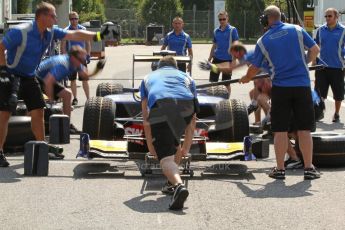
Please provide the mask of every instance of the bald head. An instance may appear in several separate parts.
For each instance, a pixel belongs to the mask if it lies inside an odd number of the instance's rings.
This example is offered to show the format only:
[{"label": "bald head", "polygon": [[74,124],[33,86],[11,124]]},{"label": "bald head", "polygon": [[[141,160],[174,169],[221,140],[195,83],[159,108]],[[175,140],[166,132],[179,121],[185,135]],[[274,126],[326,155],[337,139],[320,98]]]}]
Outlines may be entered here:
[{"label": "bald head", "polygon": [[271,18],[275,21],[279,20],[280,22],[281,18],[281,14],[280,10],[277,6],[273,5],[271,5],[267,7],[264,11],[264,15],[266,15],[270,18]]}]

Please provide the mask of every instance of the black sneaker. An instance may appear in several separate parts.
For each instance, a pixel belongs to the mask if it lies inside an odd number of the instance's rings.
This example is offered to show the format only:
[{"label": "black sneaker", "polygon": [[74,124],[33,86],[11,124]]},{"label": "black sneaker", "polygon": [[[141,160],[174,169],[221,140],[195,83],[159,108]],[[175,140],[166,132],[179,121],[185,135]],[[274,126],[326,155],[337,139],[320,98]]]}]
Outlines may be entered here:
[{"label": "black sneaker", "polygon": [[284,163],[285,168],[288,169],[299,169],[303,167],[303,164],[301,160],[300,159],[296,160],[293,160],[293,159],[289,157]]},{"label": "black sneaker", "polygon": [[8,167],[9,165],[9,163],[6,158],[3,152],[1,150],[0,152],[0,167]]},{"label": "black sneaker", "polygon": [[269,174],[269,177],[276,179],[285,179],[285,170],[280,170],[275,167],[274,167]]},{"label": "black sneaker", "polygon": [[320,172],[314,167],[312,168],[305,168],[304,171],[304,179],[307,180],[311,180],[320,178],[321,176]]},{"label": "black sneaker", "polygon": [[340,118],[339,114],[335,113],[333,117],[333,118],[332,122],[336,123],[340,122]]},{"label": "black sneaker", "polygon": [[168,181],[167,181],[162,188],[162,193],[169,195],[173,195],[175,190],[175,187],[177,187],[173,185]]},{"label": "black sneaker", "polygon": [[78,100],[79,99],[75,98],[72,100],[72,104],[73,106],[78,104]]},{"label": "black sneaker", "polygon": [[189,195],[189,193],[187,189],[183,184],[180,184],[175,187],[175,191],[170,204],[169,207],[170,210],[180,210],[184,207],[184,203]]},{"label": "black sneaker", "polygon": [[70,134],[79,134],[82,132],[79,130],[71,123],[70,126]]},{"label": "black sneaker", "polygon": [[248,115],[250,115],[250,114],[258,109],[258,105],[257,104],[255,105],[251,103],[247,108]]},{"label": "black sneaker", "polygon": [[53,153],[49,152],[48,154],[49,158],[49,160],[60,160],[64,159],[65,156],[63,154],[59,153]]}]

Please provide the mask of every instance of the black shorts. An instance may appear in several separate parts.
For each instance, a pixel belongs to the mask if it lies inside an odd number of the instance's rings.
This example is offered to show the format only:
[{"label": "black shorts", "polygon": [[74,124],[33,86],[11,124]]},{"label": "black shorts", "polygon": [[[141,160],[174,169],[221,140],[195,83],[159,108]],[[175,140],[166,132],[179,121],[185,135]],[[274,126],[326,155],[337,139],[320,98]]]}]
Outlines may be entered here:
[{"label": "black shorts", "polygon": [[319,90],[320,93],[322,98],[327,98],[329,86],[331,87],[333,93],[333,97],[335,101],[340,101],[344,100],[344,71],[343,69],[331,68],[323,68],[325,69],[318,70],[316,71],[315,76],[315,88]]},{"label": "black shorts", "polygon": [[186,72],[186,63],[177,63],[178,69],[183,72]]},{"label": "black shorts", "polygon": [[73,81],[77,79],[77,73],[78,75],[78,80],[81,81],[88,81],[88,78],[81,78],[77,72],[74,73],[68,76],[68,79],[71,81]]},{"label": "black shorts", "polygon": [[[55,82],[53,88],[54,96],[54,100],[58,100],[59,98],[58,94],[63,90],[66,88],[60,83],[59,82]],[[38,78],[37,78],[39,82],[43,93],[47,93],[45,92],[44,81],[42,79]]]},{"label": "black shorts", "polygon": [[[220,74],[221,73],[215,73],[211,71],[210,73],[209,80],[211,82],[218,82]],[[227,63],[231,63],[231,61],[229,60],[221,60],[214,57],[212,61],[213,64]],[[232,74],[230,73],[231,74],[226,74],[222,73],[222,81],[227,80],[231,80],[231,78]],[[228,85],[230,85],[229,83]]]},{"label": "black shorts", "polygon": [[271,126],[273,132],[285,132],[289,131],[289,127],[291,123],[291,115],[293,114],[295,128],[293,129],[300,130],[307,130],[312,131],[314,122],[314,111],[313,104],[310,87],[282,87],[272,86],[271,112]]},{"label": "black shorts", "polygon": [[[23,100],[27,107],[28,111],[44,108],[45,104],[43,96],[40,85],[36,77],[20,77],[20,87],[18,93],[18,98]],[[11,85],[9,84],[0,84],[0,111],[10,111],[10,108],[8,104],[8,100],[11,92]]]},{"label": "black shorts", "polygon": [[150,111],[149,115],[149,119],[153,141],[153,145],[156,151],[159,161],[164,158],[175,154],[179,145],[180,145],[180,140],[185,131],[186,128],[190,123],[194,113],[194,104],[193,100],[180,100],[166,99],[162,99],[157,101]]}]

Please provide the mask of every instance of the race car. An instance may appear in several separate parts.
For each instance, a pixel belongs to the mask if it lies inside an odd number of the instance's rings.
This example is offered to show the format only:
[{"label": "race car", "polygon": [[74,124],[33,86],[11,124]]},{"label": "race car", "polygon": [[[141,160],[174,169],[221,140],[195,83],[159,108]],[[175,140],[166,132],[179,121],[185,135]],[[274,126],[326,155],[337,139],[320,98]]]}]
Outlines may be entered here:
[{"label": "race car", "polygon": [[[135,77],[134,72],[136,62],[147,62],[151,63],[160,60],[163,56],[151,55],[133,55],[133,65],[132,88],[124,88],[121,84],[103,83],[99,84],[97,88],[96,96],[89,99],[86,103],[84,108],[83,127],[83,133],[87,133],[91,139],[90,144],[90,150],[87,157],[91,158],[96,157],[130,159],[145,159],[146,163],[150,162],[151,158],[146,145],[142,122],[140,96],[134,86]],[[217,86],[204,89],[198,89],[198,98],[200,106],[200,111],[197,115],[197,121],[194,136],[194,143],[190,152],[190,156],[186,162],[193,160],[228,160],[244,158],[243,145],[243,141],[244,137],[249,136],[249,123],[246,105],[242,101],[235,99],[229,99],[229,94],[224,86]],[[252,149],[253,153],[259,158],[268,156],[268,143],[265,142],[267,148],[263,148],[263,140],[255,140]],[[191,63],[191,58],[176,56],[175,58],[178,62]]]}]

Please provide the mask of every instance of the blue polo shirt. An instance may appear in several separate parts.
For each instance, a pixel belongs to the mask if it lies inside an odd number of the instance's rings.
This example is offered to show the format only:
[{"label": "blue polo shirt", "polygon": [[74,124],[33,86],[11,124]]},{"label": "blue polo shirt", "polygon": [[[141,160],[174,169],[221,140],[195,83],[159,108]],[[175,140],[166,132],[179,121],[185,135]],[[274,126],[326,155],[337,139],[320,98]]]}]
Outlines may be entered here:
[{"label": "blue polo shirt", "polygon": [[[244,63],[248,64],[252,63],[255,59],[254,52],[254,50],[249,50],[251,51],[247,51],[247,52],[239,61],[240,64],[244,64]],[[261,70],[270,74],[271,74],[270,70],[269,69],[269,65],[267,59],[265,58],[261,64],[260,68]]]},{"label": "blue polo shirt", "polygon": [[259,68],[262,64],[264,59],[267,59],[271,73],[272,83],[274,86],[287,87],[310,87],[310,81],[309,74],[304,47],[311,48],[316,44],[312,38],[308,35],[306,31],[299,26],[290,24],[283,23],[279,21],[274,24],[258,41],[255,48],[254,58],[251,62],[253,65]]},{"label": "blue polo shirt", "polygon": [[150,109],[154,105],[157,100],[169,98],[172,99],[189,100],[193,99],[196,95],[196,89],[194,80],[187,74],[175,68],[171,67],[162,67],[146,76],[142,82],[140,88],[141,99],[148,99],[148,106]]},{"label": "blue polo shirt", "polygon": [[236,28],[228,24],[223,31],[220,27],[214,30],[214,32],[213,43],[217,45],[214,51],[214,57],[221,60],[228,61],[232,61],[232,57],[233,56],[229,55],[228,50],[230,46],[234,41],[239,40],[238,32]]},{"label": "blue polo shirt", "polygon": [[183,31],[177,35],[174,31],[170,31],[164,39],[164,45],[168,47],[168,49],[176,52],[176,55],[185,56],[187,55],[187,50],[188,48],[192,48],[192,44],[191,39],[189,35]]},{"label": "blue polo shirt", "polygon": [[337,23],[336,27],[332,30],[325,24],[320,27],[317,31],[315,41],[320,47],[320,58],[331,68],[345,68],[345,63],[344,59],[345,51],[344,53],[345,39],[345,27],[339,23]]},{"label": "blue polo shirt", "polygon": [[[81,48],[85,48],[86,44],[85,45],[85,41],[66,41],[66,50],[68,51],[71,47],[77,45],[75,46],[80,46]],[[79,24],[77,25],[77,29],[72,28],[72,26],[70,25],[64,29],[67,30],[85,30],[87,29],[83,26]]]},{"label": "blue polo shirt", "polygon": [[57,39],[63,39],[68,32],[60,28],[54,27],[50,30],[46,30],[43,34],[43,38],[42,39],[37,26],[36,20],[29,23],[24,23],[10,29],[5,35],[2,41],[7,51],[7,65],[9,72],[25,77],[35,77],[35,71],[52,40]]},{"label": "blue polo shirt", "polygon": [[54,77],[56,81],[60,81],[64,79],[68,79],[68,76],[73,74],[79,71],[84,67],[81,65],[77,68],[72,65],[70,61],[70,56],[68,55],[57,55],[48,58],[42,61],[36,71],[36,76],[42,79],[44,79],[48,74],[49,73]]}]

